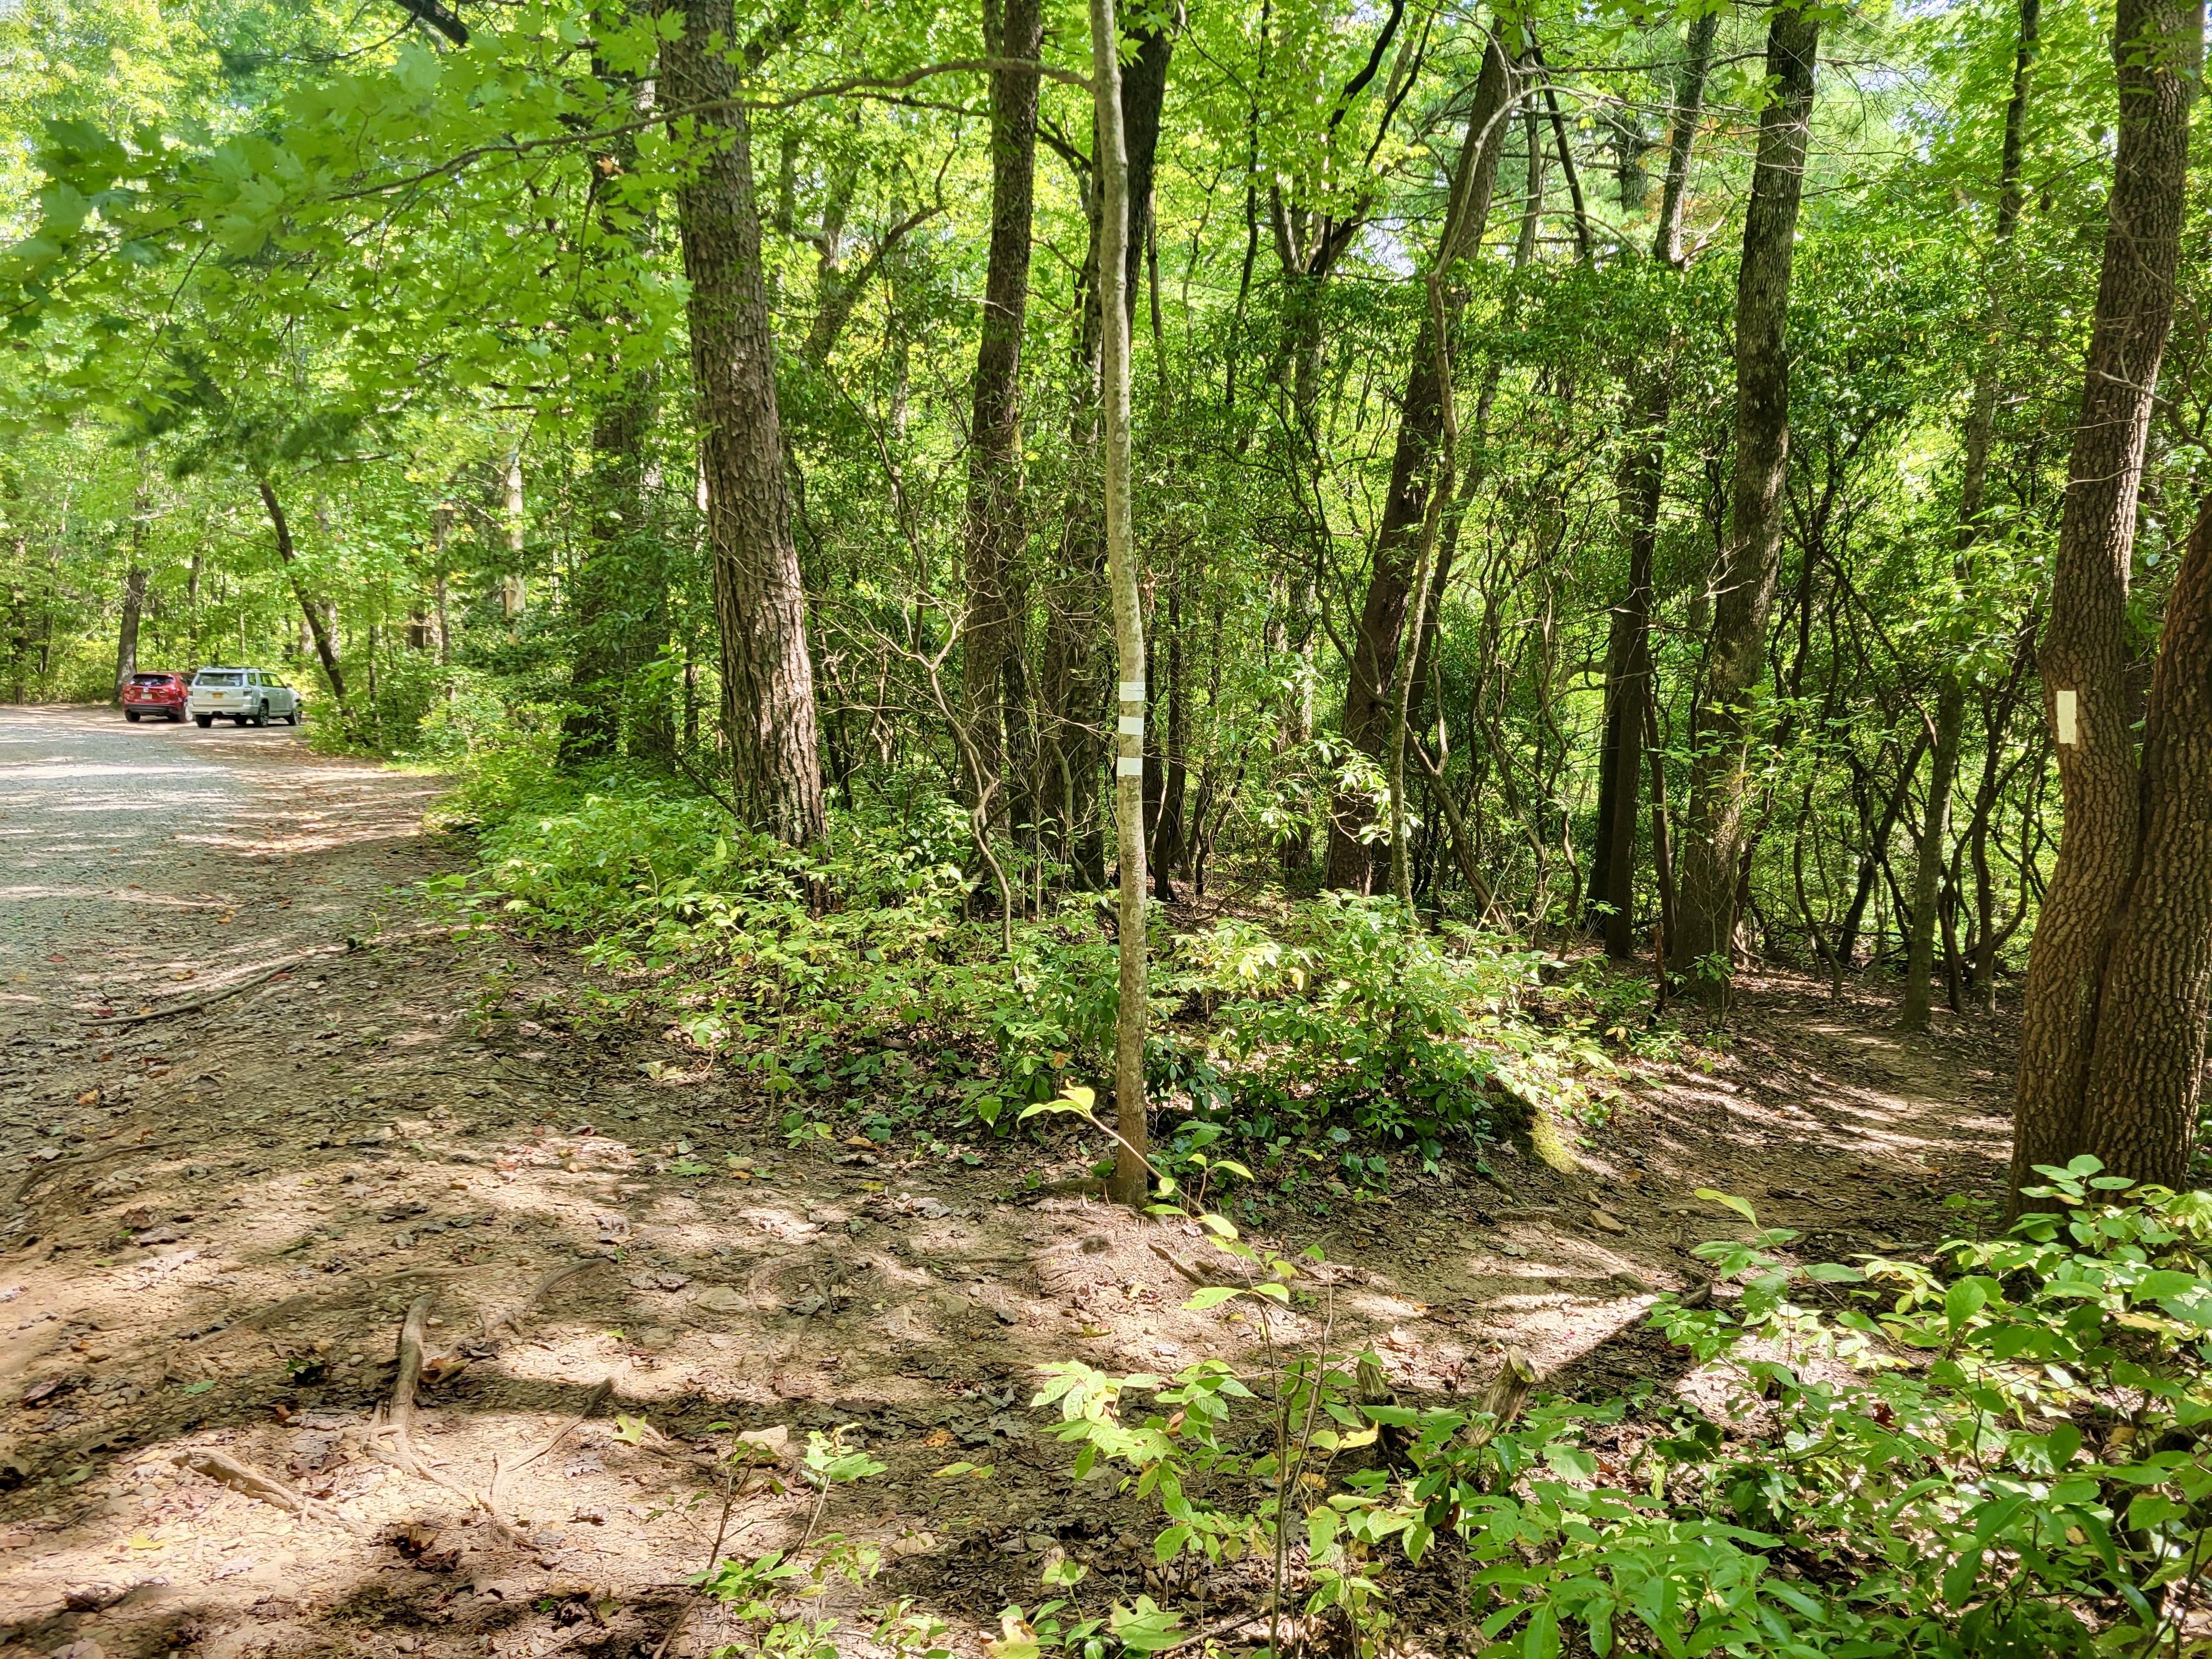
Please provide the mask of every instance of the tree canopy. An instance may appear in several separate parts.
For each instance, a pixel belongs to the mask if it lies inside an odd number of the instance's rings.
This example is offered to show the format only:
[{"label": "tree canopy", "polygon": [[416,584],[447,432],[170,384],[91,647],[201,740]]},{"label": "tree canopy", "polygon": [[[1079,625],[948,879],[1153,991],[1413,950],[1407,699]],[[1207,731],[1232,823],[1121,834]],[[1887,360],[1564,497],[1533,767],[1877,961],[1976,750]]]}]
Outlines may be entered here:
[{"label": "tree canopy", "polygon": [[[1099,103],[1088,15],[1063,4],[466,4],[25,0],[5,15],[0,591],[13,697],[104,697],[129,667],[296,661],[323,703],[319,739],[471,770],[489,816],[544,787],[698,793],[785,842],[816,842],[829,823],[957,825],[966,903],[1012,936],[1133,866],[1158,899],[1334,890],[1559,948],[1662,953],[1673,992],[1717,1003],[1747,959],[1906,977],[1908,1020],[1996,1006],[2051,902],[2078,708],[2090,710],[2112,800],[2130,802],[2147,709],[2186,722],[2187,662],[2161,704],[2152,689],[2203,494],[2208,415],[2204,156],[2187,120],[2202,18],[2168,5],[1610,6],[1139,7],[1120,15],[1117,83]],[[1127,304],[1129,550],[1143,674],[1114,660],[1102,295]],[[2081,911],[2088,934],[2145,907],[2153,807],[2098,821],[2119,872]],[[2094,611],[2100,679],[2056,684],[2045,641]],[[1136,778],[1141,833],[1115,851],[1115,776]],[[2104,500],[2082,461],[2088,432],[2114,434]],[[2184,965],[2168,995],[2200,1011],[2204,973]],[[2136,1172],[2174,1177],[2187,1134]]]}]

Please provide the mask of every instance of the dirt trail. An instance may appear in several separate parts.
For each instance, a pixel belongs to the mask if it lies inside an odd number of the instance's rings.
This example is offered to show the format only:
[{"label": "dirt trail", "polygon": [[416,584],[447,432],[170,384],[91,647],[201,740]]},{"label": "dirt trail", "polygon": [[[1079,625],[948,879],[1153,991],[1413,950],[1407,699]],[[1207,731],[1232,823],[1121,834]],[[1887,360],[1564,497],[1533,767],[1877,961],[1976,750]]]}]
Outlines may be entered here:
[{"label": "dirt trail", "polygon": [[[732,1426],[792,1441],[839,1428],[889,1472],[834,1496],[823,1524],[884,1547],[876,1601],[913,1595],[975,1653],[1007,1601],[1035,1602],[1040,1558],[1057,1547],[1094,1565],[1094,1589],[1232,1608],[1251,1586],[1161,1575],[1136,1505],[1067,1482],[1067,1460],[1025,1411],[1037,1363],[1077,1356],[1107,1369],[1170,1370],[1205,1355],[1249,1358],[1254,1331],[1230,1309],[1192,1315],[1170,1256],[1202,1262],[1202,1239],[1076,1199],[1000,1203],[1036,1153],[1000,1145],[972,1168],[957,1155],[832,1144],[792,1152],[741,1084],[649,1076],[677,1051],[635,1030],[586,1040],[541,1023],[540,1000],[579,977],[565,955],[503,941],[459,946],[387,890],[462,861],[417,828],[430,782],[309,756],[284,733],[128,726],[104,713],[0,711],[0,1656],[348,1652],[374,1643],[408,1654],[704,1654],[723,1634],[682,1585],[713,1547]],[[1528,1349],[1554,1388],[1595,1390],[1671,1372],[1640,1319],[1656,1292],[1693,1282],[1686,1245],[1720,1231],[1694,1187],[1737,1191],[1826,1251],[1910,1246],[1936,1236],[1938,1194],[1993,1183],[2003,1148],[2008,1041],[1972,1026],[1904,1041],[1886,1004],[1775,977],[1747,986],[1730,1047],[1625,1077],[1613,1121],[1558,1160],[1504,1158],[1495,1185],[1465,1167],[1271,1241],[1328,1253],[1301,1334],[1377,1349],[1401,1392],[1428,1398],[1480,1387],[1508,1342]],[[426,1367],[406,1455],[379,1430],[407,1309],[426,1295]],[[807,1498],[753,1492],[732,1505],[724,1553],[787,1545],[806,1525]],[[116,1030],[94,1017],[169,1005],[353,938],[204,1012]],[[938,1055],[889,1035],[867,1089],[932,1088]],[[241,1464],[312,1501],[303,1514],[212,1477]],[[996,1467],[986,1485],[930,1477],[955,1459]]]}]

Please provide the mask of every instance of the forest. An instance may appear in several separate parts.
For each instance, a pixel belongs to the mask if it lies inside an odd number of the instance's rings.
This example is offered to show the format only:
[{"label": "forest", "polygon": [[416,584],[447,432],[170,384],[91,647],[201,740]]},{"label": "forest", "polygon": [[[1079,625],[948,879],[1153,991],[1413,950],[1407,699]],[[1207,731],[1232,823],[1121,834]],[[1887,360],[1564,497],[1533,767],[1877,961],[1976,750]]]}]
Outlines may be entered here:
[{"label": "forest", "polygon": [[[1097,1601],[1076,1553],[1044,1549],[1043,1606],[975,1611],[995,1659],[1193,1650],[1413,1654],[1420,1606],[1444,1651],[1978,1654],[2209,1651],[2211,1151],[2199,1133],[2212,969],[2212,155],[2193,118],[2206,21],[2197,1],[1438,0],[980,0],[980,9],[898,0],[0,0],[0,696],[21,708],[118,708],[135,674],[250,665],[298,689],[308,763],[425,781],[443,863],[384,872],[400,922],[453,944],[483,1029],[623,1053],[623,1081],[724,1090],[741,1117],[684,1108],[671,1170],[739,1121],[793,1155],[973,1171],[1006,1202],[1100,1215],[1237,1343],[1172,1374],[1111,1375],[1046,1343],[1020,1386],[1153,1517],[1144,1594]],[[1895,1232],[1948,1235],[1855,1254],[1754,1209],[1824,1203],[1840,1163],[1676,1169],[1719,1229],[1647,1313],[1692,1375],[1734,1375],[1730,1399],[1559,1389],[1501,1337],[1456,1405],[1336,1327],[1321,1226],[1425,1251],[1411,1212],[1556,1188],[1607,1236],[1645,1170],[1623,1079],[1817,1094],[1796,1070],[1845,1026],[1920,1064],[1948,1112]],[[833,1428],[785,1475],[813,1512],[767,1554],[706,1553],[722,1653],[969,1653],[955,1595],[854,1611],[885,1561],[817,1527],[835,1488],[884,1473]],[[1261,1576],[1231,1623],[1175,1607],[1182,1559]],[[404,1336],[387,1461],[418,1479]],[[761,1458],[725,1447],[722,1522]]]}]

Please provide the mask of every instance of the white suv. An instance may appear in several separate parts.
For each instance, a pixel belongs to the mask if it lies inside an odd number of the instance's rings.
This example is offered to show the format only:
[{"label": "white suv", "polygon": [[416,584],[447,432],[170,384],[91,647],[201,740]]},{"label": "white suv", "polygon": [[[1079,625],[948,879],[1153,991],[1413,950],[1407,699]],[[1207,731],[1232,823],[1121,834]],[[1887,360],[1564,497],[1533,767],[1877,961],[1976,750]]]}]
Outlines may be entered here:
[{"label": "white suv", "polygon": [[301,711],[298,695],[273,672],[252,667],[208,667],[197,672],[188,694],[187,708],[200,728],[209,727],[217,717],[228,718],[238,725],[266,726],[273,717],[297,726]]}]

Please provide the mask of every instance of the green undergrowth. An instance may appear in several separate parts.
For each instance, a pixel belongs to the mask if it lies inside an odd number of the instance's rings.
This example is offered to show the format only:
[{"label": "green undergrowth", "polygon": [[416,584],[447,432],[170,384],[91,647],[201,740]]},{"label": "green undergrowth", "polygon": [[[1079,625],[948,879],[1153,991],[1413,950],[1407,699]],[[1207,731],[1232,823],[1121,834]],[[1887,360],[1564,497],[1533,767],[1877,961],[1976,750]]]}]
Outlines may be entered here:
[{"label": "green undergrowth", "polygon": [[[517,764],[473,772],[454,808],[480,827],[478,867],[428,884],[437,902],[579,944],[592,981],[527,1009],[526,1018],[584,1034],[645,1022],[671,1041],[661,1071],[738,1073],[770,1097],[793,1136],[915,1141],[975,1161],[975,1145],[1014,1133],[1019,1107],[1111,1073],[1117,950],[1096,895],[1068,891],[1014,922],[1011,951],[963,864],[969,846],[962,808],[927,797],[902,811],[833,811],[824,840],[802,851],[738,830],[719,804],[649,779],[611,775],[582,787]],[[1164,1114],[1163,1160],[1180,1173],[1225,1165],[1248,1188],[1341,1202],[1383,1188],[1397,1164],[1436,1168],[1455,1151],[1480,1166],[1485,1146],[1506,1138],[1547,1146],[1603,1120],[1616,1048],[1626,1042],[1665,1042],[1630,1011],[1643,988],[1587,965],[1575,969],[1467,926],[1412,927],[1392,901],[1329,895],[1183,929],[1154,908],[1148,1093]],[[517,1012],[495,997],[487,1015]]]},{"label": "green undergrowth", "polygon": [[[2043,1171],[2048,1206],[1997,1239],[1954,1237],[1927,1260],[1802,1261],[1791,1231],[1762,1228],[1743,1200],[1705,1191],[1751,1224],[1751,1234],[1697,1246],[1715,1281],[1699,1306],[1664,1297],[1649,1317],[1675,1350],[1683,1382],[1589,1400],[1546,1394],[1516,1354],[1480,1400],[1401,1402],[1376,1354],[1331,1343],[1332,1322],[1288,1312],[1304,1263],[1256,1249],[1221,1215],[1205,1216],[1223,1282],[1192,1296],[1193,1310],[1236,1304],[1264,1337],[1245,1364],[1208,1358],[1171,1375],[1112,1375],[1076,1359],[1043,1364],[1033,1403],[1068,1450],[1077,1491],[1116,1488],[1152,1514],[1152,1558],[1165,1577],[1210,1586],[1197,1613],[1095,1582],[1091,1563],[1056,1547],[1045,1552],[1033,1595],[1000,1612],[991,1659],[1115,1659],[1157,1652],[1382,1655],[1424,1650],[1401,1626],[1409,1603],[1498,1659],[1649,1654],[1771,1659],[2160,1659],[2205,1653],[2200,1592],[2212,1560],[2211,1199],[2106,1178],[2091,1158]],[[883,1565],[877,1553],[834,1536],[703,1574],[739,1627],[725,1655],[842,1653],[841,1622],[808,1610],[826,1577],[869,1589]],[[862,1615],[876,1640],[898,1653],[949,1655],[946,1627],[902,1600]],[[831,1484],[884,1468],[817,1434],[806,1465],[818,1521]],[[990,1482],[992,1467],[957,1462],[939,1480]]]},{"label": "green undergrowth", "polygon": [[[1047,1366],[1038,1403],[1055,1408],[1081,1478],[1103,1462],[1159,1510],[1157,1558],[1197,1557],[1213,1575],[1238,1569],[1283,1617],[1323,1620],[1330,1652],[1387,1653],[1401,1591],[1425,1566],[1464,1596],[1461,1614],[1502,1656],[1550,1659],[1564,1652],[1948,1659],[2203,1653],[2208,1644],[2196,1598],[2212,1558],[2210,1196],[2130,1187],[2082,1158],[2037,1194],[2052,1207],[1995,1240],[1953,1239],[1931,1261],[1801,1261],[1788,1229],[1698,1245],[1718,1292],[1698,1308],[1667,1297],[1650,1316],[1705,1389],[1580,1401],[1537,1395],[1529,1406],[1403,1405],[1389,1396],[1377,1356],[1315,1346],[1295,1323],[1273,1331],[1279,1363],[1253,1375],[1208,1360],[1172,1376],[1111,1376],[1076,1361]],[[1217,1242],[1238,1258],[1249,1288],[1199,1291],[1194,1306],[1239,1298],[1273,1322],[1297,1265],[1261,1258],[1217,1222]],[[1744,1201],[1705,1192],[1753,1224]]]}]

